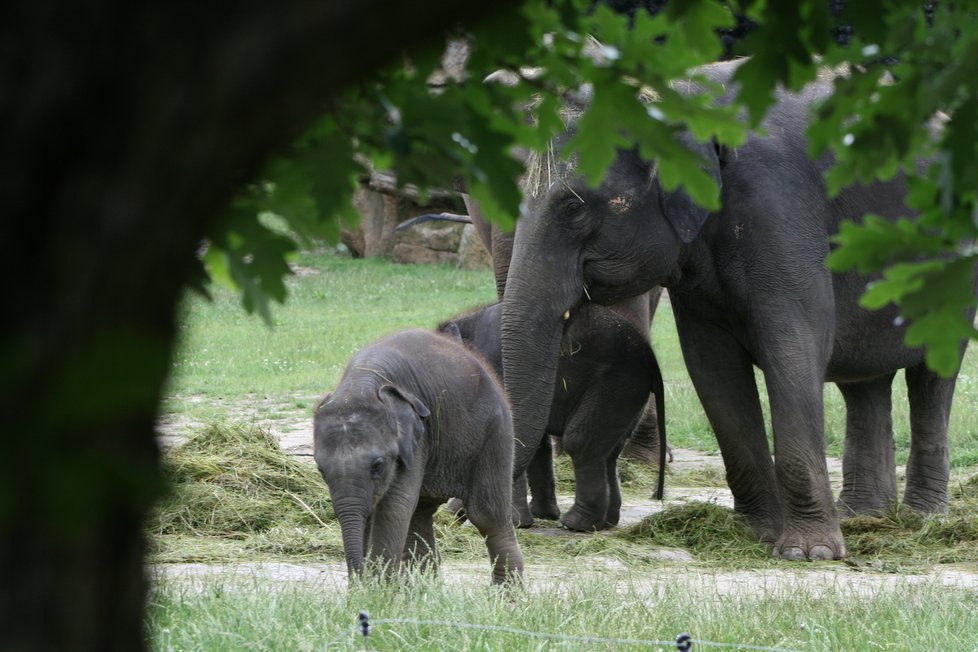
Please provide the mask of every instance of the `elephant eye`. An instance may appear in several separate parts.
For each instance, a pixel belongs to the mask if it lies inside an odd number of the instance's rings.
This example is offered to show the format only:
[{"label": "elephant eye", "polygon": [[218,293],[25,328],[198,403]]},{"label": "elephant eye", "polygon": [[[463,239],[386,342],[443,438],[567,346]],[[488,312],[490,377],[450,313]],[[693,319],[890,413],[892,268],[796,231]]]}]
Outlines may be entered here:
[{"label": "elephant eye", "polygon": [[565,216],[570,217],[575,216],[585,209],[586,205],[583,200],[576,197],[566,201],[563,206],[561,211]]},{"label": "elephant eye", "polygon": [[381,457],[377,457],[371,464],[370,469],[371,477],[375,480],[380,478],[383,473],[386,463],[385,459]]}]

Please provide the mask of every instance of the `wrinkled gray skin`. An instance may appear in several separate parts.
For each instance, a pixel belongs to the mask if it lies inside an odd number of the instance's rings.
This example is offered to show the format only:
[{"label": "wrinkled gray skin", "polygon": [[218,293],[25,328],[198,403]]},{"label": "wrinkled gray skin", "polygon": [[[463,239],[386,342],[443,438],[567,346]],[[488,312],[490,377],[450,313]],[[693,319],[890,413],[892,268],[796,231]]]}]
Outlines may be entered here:
[{"label": "wrinkled gray skin", "polygon": [[[830,160],[809,161],[804,136],[810,102],[829,93],[829,85],[814,85],[799,95],[781,93],[762,127],[768,136],[753,135],[733,152],[684,140],[703,157],[705,167],[721,185],[723,210],[710,216],[681,191],[664,192],[651,165],[634,151],[620,151],[601,186],[593,190],[571,169],[555,170],[563,179],[528,200],[518,226],[506,290],[502,329],[505,382],[512,403],[517,445],[514,473],[521,474],[545,430],[558,362],[564,313],[580,309],[585,283],[592,300],[608,304],[664,284],[669,291],[686,366],[719,442],[736,508],[777,556],[786,559],[835,559],[846,555],[825,461],[823,382],[837,382],[848,406],[843,488],[837,505],[846,513],[876,512],[897,500],[889,386],[896,371],[905,369],[911,413],[911,440],[903,501],[924,513],[946,509],[948,473],[947,427],[955,379],[942,379],[925,367],[923,350],[904,347],[905,326],[897,325],[895,309],[868,312],[857,305],[868,280],[854,273],[831,274],[824,265],[831,235],[838,231],[840,221],[872,212],[890,219],[908,215],[903,179],[844,189],[836,199],[828,199],[822,179]],[[763,372],[769,396],[774,439],[774,460],[768,446],[753,365]],[[732,90],[730,79],[737,63],[708,66],[707,74]]]},{"label": "wrinkled gray skin", "polygon": [[[617,460],[627,437],[636,429],[652,393],[662,397],[661,374],[646,335],[611,309],[588,303],[566,325],[546,433],[560,438],[573,463],[575,480],[575,503],[569,510],[560,516],[551,480],[550,486],[533,486],[530,510],[533,516],[556,518],[568,529],[580,531],[600,530],[617,525],[620,516],[621,494],[617,471]],[[501,373],[502,359],[500,332],[502,305],[498,303],[442,324],[438,329],[455,336],[479,352]],[[553,477],[549,443],[545,438],[529,469],[529,479]],[[534,464],[547,465],[533,474]],[[660,400],[659,409],[651,414],[664,415]],[[525,507],[518,497],[514,508]]]},{"label": "wrinkled gray skin", "polygon": [[435,509],[453,495],[464,499],[469,519],[486,539],[495,584],[518,579],[522,574],[523,560],[511,518],[511,480],[513,437],[508,401],[494,372],[455,339],[421,330],[404,330],[363,349],[351,359],[336,390],[321,401],[314,415],[314,457],[327,484],[341,529],[348,570],[352,577],[363,572],[365,559],[378,562],[392,574],[402,561],[425,566],[438,564],[432,519]]}]

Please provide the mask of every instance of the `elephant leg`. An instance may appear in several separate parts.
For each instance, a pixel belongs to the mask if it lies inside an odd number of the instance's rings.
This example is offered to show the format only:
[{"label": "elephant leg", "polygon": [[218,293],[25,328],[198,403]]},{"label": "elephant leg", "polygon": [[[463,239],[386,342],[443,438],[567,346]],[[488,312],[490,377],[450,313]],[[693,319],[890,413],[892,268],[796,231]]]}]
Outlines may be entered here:
[{"label": "elephant leg", "polygon": [[434,532],[433,521],[434,513],[443,501],[429,498],[421,498],[411,518],[409,529],[402,555],[402,562],[416,567],[422,570],[436,569],[439,561]]},{"label": "elephant leg", "polygon": [[[523,558],[517,539],[511,512],[512,498],[509,492],[512,477],[511,454],[508,450],[495,450],[490,446],[485,446],[480,461],[463,498],[469,520],[485,539],[492,568],[493,582],[498,584],[521,579],[523,570]],[[509,430],[504,436],[511,442],[512,435]]]},{"label": "elephant leg", "polygon": [[659,459],[659,439],[656,408],[654,399],[650,398],[647,402],[639,423],[631,434],[624,447],[621,456],[633,461],[657,467]]},{"label": "elephant leg", "polygon": [[520,580],[524,566],[523,557],[516,536],[514,527],[508,514],[499,510],[480,503],[468,507],[469,519],[484,538],[492,567],[492,580],[496,585]]},{"label": "elephant leg", "polygon": [[831,333],[833,329],[804,324],[787,314],[781,327],[797,329],[777,336],[772,332],[760,333],[766,346],[762,363],[770,402],[775,454],[775,463],[779,494],[783,505],[784,529],[772,552],[776,556],[789,560],[820,559],[839,559],[845,556],[845,548],[829,480],[825,452],[824,421],[824,373],[831,342],[823,342],[821,347],[817,346],[819,333]]},{"label": "elephant leg", "polygon": [[843,460],[843,483],[837,506],[844,514],[877,514],[897,500],[897,488],[895,466],[895,448],[893,438],[891,411],[891,386],[894,373],[868,381],[837,384],[845,400],[847,412],[845,446]]},{"label": "elephant leg", "polygon": [[559,518],[560,512],[557,502],[553,462],[553,450],[550,437],[546,435],[527,469],[527,477],[531,494],[530,509],[532,516],[552,520]]},{"label": "elephant leg", "polygon": [[372,518],[367,556],[372,564],[376,564],[384,575],[391,577],[397,572],[404,548],[413,515],[418,505],[418,493],[421,481],[408,483],[417,487],[407,487],[396,481],[376,505]]},{"label": "elephant leg", "polygon": [[[513,526],[520,528],[530,528],[534,523],[534,518],[528,504],[528,483],[527,476],[525,473],[512,480],[512,488],[511,519]],[[469,519],[471,522],[471,517],[469,514]]]},{"label": "elephant leg", "polygon": [[906,469],[906,482],[903,503],[918,511],[944,513],[948,508],[947,488],[950,472],[947,432],[956,378],[942,378],[922,364],[906,369],[911,428],[910,451]]},{"label": "elephant leg", "polygon": [[735,510],[745,517],[761,541],[772,547],[782,534],[783,520],[775,471],[765,431],[765,426],[750,356],[727,331],[698,320],[686,320],[677,302],[675,312],[683,356],[695,389],[717,439],[725,466],[727,482],[733,496]]},{"label": "elephant leg", "polygon": [[571,454],[574,466],[575,482],[575,500],[573,506],[561,516],[560,521],[563,526],[573,531],[593,531],[607,528],[606,517],[610,502],[610,498],[606,470],[607,466],[605,457],[596,458],[583,454]]},{"label": "elephant leg", "polygon": [[[617,458],[624,440],[635,424],[634,415],[629,418],[627,410],[603,409],[611,405],[606,400],[595,402],[591,409],[587,409],[590,403],[585,400],[568,422],[564,437],[565,447],[573,462],[575,478],[575,501],[572,507],[562,515],[560,522],[568,529],[578,531],[592,531],[604,529],[615,523],[609,523],[609,512],[620,512],[620,489],[617,483]],[[600,396],[604,392],[595,392],[595,396]]]}]

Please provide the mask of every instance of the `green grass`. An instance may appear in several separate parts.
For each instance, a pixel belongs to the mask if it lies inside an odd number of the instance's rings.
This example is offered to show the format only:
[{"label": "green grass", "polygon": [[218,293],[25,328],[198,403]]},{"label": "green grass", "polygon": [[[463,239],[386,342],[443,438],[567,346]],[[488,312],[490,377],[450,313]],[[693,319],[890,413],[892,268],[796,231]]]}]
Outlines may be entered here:
[{"label": "green grass", "polygon": [[[710,644],[765,646],[783,650],[885,649],[890,650],[971,650],[978,639],[978,617],[974,608],[975,592],[930,582],[919,585],[907,583],[873,591],[871,600],[844,586],[822,592],[745,576],[745,581],[756,583],[757,591],[716,590],[708,579],[696,575],[659,577],[642,573],[621,581],[582,568],[573,575],[522,591],[498,591],[483,585],[453,586],[427,576],[393,586],[366,583],[346,591],[326,583],[280,583],[257,577],[196,582],[166,581],[156,589],[149,605],[149,622],[155,650],[358,650],[558,650],[673,649],[676,635],[688,632],[696,642],[692,649],[714,649]],[[371,628],[368,642],[358,633],[358,613],[363,609],[369,614]]]},{"label": "green grass", "polygon": [[274,326],[268,329],[257,315],[246,315],[235,293],[215,287],[211,303],[195,294],[188,295],[180,310],[182,340],[175,358],[164,410],[196,421],[247,420],[254,416],[279,419],[300,418],[311,413],[313,401],[336,384],[348,359],[363,346],[398,329],[410,327],[432,328],[440,321],[472,307],[496,299],[490,270],[461,271],[449,266],[397,265],[381,259],[355,260],[324,251],[301,254],[297,262],[306,273],[288,280],[289,295],[284,305],[273,305]]}]

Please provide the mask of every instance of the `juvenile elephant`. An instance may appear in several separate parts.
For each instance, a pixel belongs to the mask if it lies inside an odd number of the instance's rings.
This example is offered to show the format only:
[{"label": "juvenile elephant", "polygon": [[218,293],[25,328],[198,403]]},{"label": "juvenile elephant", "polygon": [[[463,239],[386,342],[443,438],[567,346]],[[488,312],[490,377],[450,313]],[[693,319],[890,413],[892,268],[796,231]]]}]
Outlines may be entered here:
[{"label": "juvenile elephant", "polygon": [[523,560],[511,518],[511,474],[513,455],[513,437],[509,404],[494,372],[456,340],[423,330],[404,330],[361,350],[351,359],[337,388],[320,402],[314,414],[314,457],[329,490],[341,529],[349,575],[362,574],[365,557],[381,562],[391,573],[402,560],[424,566],[438,563],[432,517],[438,506],[454,495],[463,498],[469,519],[486,539],[495,584],[518,578],[522,574]]},{"label": "juvenile elephant", "polygon": [[[870,312],[857,305],[868,280],[853,273],[831,274],[823,263],[840,222],[870,212],[892,219],[908,215],[903,178],[849,187],[830,200],[822,178],[832,161],[808,159],[805,135],[811,102],[830,93],[830,83],[816,83],[797,94],[781,92],[759,132],[733,152],[680,135],[681,142],[698,153],[721,189],[722,209],[713,215],[695,205],[681,189],[670,192],[661,188],[654,163],[640,157],[636,149],[619,151],[601,186],[590,189],[571,161],[540,164],[539,192],[525,196],[524,213],[518,221],[503,310],[502,339],[505,382],[512,404],[517,443],[515,473],[521,473],[545,430],[559,361],[564,314],[579,310],[585,299],[608,304],[662,285],[668,289],[687,368],[719,443],[735,505],[777,556],[787,559],[833,559],[846,555],[825,462],[823,382],[836,382],[845,398],[848,416],[840,507],[849,512],[876,511],[897,498],[889,387],[896,371],[905,368],[911,411],[911,441],[903,502],[923,512],[946,509],[948,473],[947,427],[955,380],[939,377],[925,367],[923,351],[903,345],[905,330],[893,308]],[[761,368],[769,394],[774,440],[773,462],[752,367]],[[738,62],[701,68],[700,73],[736,93],[731,77]],[[554,145],[558,151],[573,132],[573,123]]]},{"label": "juvenile elephant", "polygon": [[[657,429],[663,452],[666,446],[661,372],[646,335],[615,311],[603,306],[591,304],[583,307],[567,324],[564,333],[547,427],[548,434],[560,437],[574,467],[575,485],[575,504],[561,516],[556,501],[553,484],[545,481],[552,469],[549,443],[545,439],[532,463],[547,466],[529,474],[532,490],[531,515],[520,513],[521,524],[534,516],[557,519],[568,529],[580,531],[600,530],[616,525],[620,517],[621,495],[616,463],[625,441],[647,414],[658,415]],[[497,303],[440,325],[440,330],[458,337],[469,346],[478,351],[501,373],[502,357],[500,334],[502,304]],[[655,400],[658,410],[646,412],[646,403]],[[526,501],[517,499],[514,509],[526,509]],[[661,497],[663,476],[660,469],[659,492]]]}]

